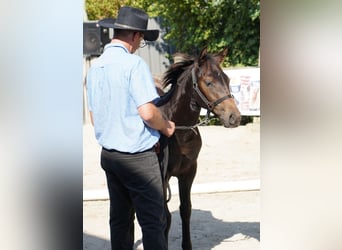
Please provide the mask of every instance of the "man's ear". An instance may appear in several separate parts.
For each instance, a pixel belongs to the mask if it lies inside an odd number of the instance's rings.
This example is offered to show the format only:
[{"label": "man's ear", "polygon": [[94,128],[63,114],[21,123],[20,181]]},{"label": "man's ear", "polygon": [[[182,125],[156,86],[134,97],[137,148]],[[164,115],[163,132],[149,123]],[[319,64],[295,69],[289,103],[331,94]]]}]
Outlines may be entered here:
[{"label": "man's ear", "polygon": [[132,42],[137,38],[135,36],[140,33],[136,32],[133,32],[132,35]]}]

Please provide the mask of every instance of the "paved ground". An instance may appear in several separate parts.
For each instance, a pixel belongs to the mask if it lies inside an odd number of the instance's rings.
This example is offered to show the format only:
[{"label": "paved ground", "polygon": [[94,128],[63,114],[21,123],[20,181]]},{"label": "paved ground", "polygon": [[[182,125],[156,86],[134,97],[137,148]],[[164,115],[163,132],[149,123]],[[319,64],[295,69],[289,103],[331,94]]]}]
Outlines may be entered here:
[{"label": "paved ground", "polygon": [[[192,242],[194,250],[224,249],[243,250],[250,250],[259,249],[260,234],[259,211],[259,191],[248,191],[226,192],[223,188],[220,192],[206,193],[202,191],[192,194],[192,201],[193,207],[191,221]],[[227,129],[220,126],[212,126],[200,127],[203,145],[199,158],[198,172],[195,179],[194,187],[203,186],[211,186],[229,184],[237,181],[247,184],[259,180],[260,152],[260,125],[259,121],[232,129]],[[84,201],[83,205],[84,209],[83,219],[84,223],[84,249],[95,250],[105,250],[110,249],[109,238],[108,213],[108,200],[94,200],[92,201]],[[99,156],[100,148],[95,141],[91,125],[84,125],[84,137],[84,192],[91,190],[106,190],[105,176],[99,165]],[[181,249],[181,225],[178,208],[179,204],[178,195],[173,195],[169,205],[172,216],[172,223],[169,238],[169,250],[175,250]],[[136,242],[135,249],[142,249],[140,227],[136,224]],[[176,185],[175,178],[170,181],[172,186]]]}]

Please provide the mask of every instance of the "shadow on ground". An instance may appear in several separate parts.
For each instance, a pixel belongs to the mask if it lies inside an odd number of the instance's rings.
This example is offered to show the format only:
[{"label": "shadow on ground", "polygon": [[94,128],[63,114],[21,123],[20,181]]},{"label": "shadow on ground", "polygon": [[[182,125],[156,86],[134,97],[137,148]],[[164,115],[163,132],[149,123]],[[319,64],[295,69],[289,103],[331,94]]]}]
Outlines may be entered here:
[{"label": "shadow on ground", "polygon": [[[95,236],[84,233],[83,234],[83,250],[111,250],[110,241],[107,239],[105,239]],[[103,225],[106,226],[108,225]]]},{"label": "shadow on ground", "polygon": [[[193,249],[196,250],[210,250],[224,241],[234,243],[235,241],[248,240],[252,238],[260,241],[260,222],[228,222],[215,218],[210,211],[193,209],[191,219],[191,233]],[[169,237],[169,250],[177,250],[181,249],[181,222],[178,209],[177,211],[172,212],[172,222]],[[83,234],[83,249],[90,250],[110,250],[110,242],[109,240],[86,234]],[[133,249],[141,249],[141,239],[136,238],[135,244]]]},{"label": "shadow on ground", "polygon": [[[191,236],[193,249],[210,250],[224,241],[227,242],[246,240],[253,238],[260,241],[260,222],[228,222],[215,218],[210,211],[201,210],[193,208],[191,218]],[[172,212],[172,223],[169,236],[170,250],[181,249],[181,222],[178,209],[177,211]]]}]

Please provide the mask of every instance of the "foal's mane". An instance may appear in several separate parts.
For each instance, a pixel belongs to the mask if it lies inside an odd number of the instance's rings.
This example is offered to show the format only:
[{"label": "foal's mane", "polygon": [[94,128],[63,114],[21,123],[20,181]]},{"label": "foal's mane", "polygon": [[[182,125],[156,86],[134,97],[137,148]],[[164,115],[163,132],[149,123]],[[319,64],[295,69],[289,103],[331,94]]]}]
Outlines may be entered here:
[{"label": "foal's mane", "polygon": [[184,71],[189,68],[189,66],[193,64],[195,60],[195,58],[189,55],[181,53],[178,53],[174,55],[176,62],[170,66],[170,67],[165,73],[163,79],[163,88],[165,88],[170,85],[172,89],[174,86],[177,82]]},{"label": "foal's mane", "polygon": [[176,62],[170,66],[170,67],[164,74],[162,82],[162,89],[169,89],[162,98],[161,105],[168,102],[173,95],[177,101],[186,91],[186,84],[188,80],[191,75],[190,67],[194,64],[195,58],[187,54],[180,53],[176,53],[174,56]]}]

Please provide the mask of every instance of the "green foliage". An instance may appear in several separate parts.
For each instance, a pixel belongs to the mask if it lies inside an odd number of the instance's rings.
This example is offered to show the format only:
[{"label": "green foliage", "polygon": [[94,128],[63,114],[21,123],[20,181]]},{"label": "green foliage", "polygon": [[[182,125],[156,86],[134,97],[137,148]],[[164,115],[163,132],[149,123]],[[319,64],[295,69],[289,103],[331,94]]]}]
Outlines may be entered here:
[{"label": "green foliage", "polygon": [[85,6],[87,15],[89,20],[99,20],[105,18],[110,18],[108,17],[114,18],[116,17],[119,9],[123,6],[127,5],[135,7],[141,7],[141,5],[137,2],[139,1],[127,0],[85,0]]},{"label": "green foliage", "polygon": [[260,5],[259,1],[254,0],[197,0],[191,1],[175,0],[171,1],[167,0],[160,0],[157,5],[153,5],[153,9],[159,16],[163,17],[165,22],[164,26],[169,28],[167,34],[164,38],[173,44],[179,51],[193,54],[197,54],[203,47],[208,46],[209,51],[219,51],[225,47],[229,48],[228,57],[223,65],[227,67],[239,65],[254,66],[258,64],[260,23]]},{"label": "green foliage", "polygon": [[223,64],[224,67],[237,66],[256,66],[258,63],[260,40],[260,0],[134,0],[86,0],[86,9],[89,19],[100,19],[106,17],[116,17],[119,7],[125,5],[129,5],[141,8],[148,12],[151,17],[159,16],[164,20],[162,24],[166,31],[164,38],[167,42],[175,46],[177,51],[192,54],[198,54],[203,47],[207,46],[210,51],[217,52],[225,47],[229,48],[228,56]]}]

